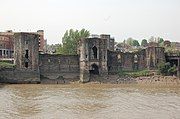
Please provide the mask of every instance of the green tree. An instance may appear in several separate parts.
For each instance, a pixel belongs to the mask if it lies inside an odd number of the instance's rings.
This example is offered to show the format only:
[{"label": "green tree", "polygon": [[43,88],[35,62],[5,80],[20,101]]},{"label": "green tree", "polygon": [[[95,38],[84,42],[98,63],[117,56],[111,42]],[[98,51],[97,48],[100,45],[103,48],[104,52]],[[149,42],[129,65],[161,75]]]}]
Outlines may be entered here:
[{"label": "green tree", "polygon": [[131,45],[136,46],[140,46],[139,42],[137,40],[133,40],[133,44]]},{"label": "green tree", "polygon": [[142,46],[146,47],[148,44],[147,40],[145,39],[143,39],[141,43],[141,47]]},{"label": "green tree", "polygon": [[84,38],[89,37],[90,34],[89,31],[88,31],[84,29],[80,30],[81,31],[71,29],[69,30],[67,30],[64,35],[62,39],[62,44],[61,46],[57,48],[57,53],[59,54],[72,55],[76,55],[77,53],[78,44],[80,40],[80,39]]},{"label": "green tree", "polygon": [[160,44],[164,42],[163,38],[158,38],[158,44]]},{"label": "green tree", "polygon": [[126,45],[127,44],[131,46],[133,46],[133,39],[132,38],[128,38],[126,41]]},{"label": "green tree", "polygon": [[163,38],[158,37],[158,41],[157,41],[159,46],[163,47],[164,46],[164,42]]}]

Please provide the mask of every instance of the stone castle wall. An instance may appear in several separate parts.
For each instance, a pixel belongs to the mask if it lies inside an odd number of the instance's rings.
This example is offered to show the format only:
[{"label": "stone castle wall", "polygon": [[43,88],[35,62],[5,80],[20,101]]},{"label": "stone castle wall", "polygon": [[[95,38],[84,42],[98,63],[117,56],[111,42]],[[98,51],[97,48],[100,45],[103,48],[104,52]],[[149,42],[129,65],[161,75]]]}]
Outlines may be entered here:
[{"label": "stone castle wall", "polygon": [[62,81],[67,81],[68,79],[72,80],[76,79],[79,80],[79,78],[82,82],[86,82],[90,81],[91,77],[95,75],[105,76],[108,74],[117,74],[119,70],[130,70],[128,71],[136,70],[140,70],[148,68],[156,68],[158,63],[165,61],[164,49],[160,47],[149,47],[146,49],[138,50],[140,51],[129,52],[111,51],[107,49],[108,45],[107,44],[107,39],[99,38],[91,38],[81,39],[79,46],[80,55],[76,55],[44,54],[39,54],[39,35],[30,33],[14,33],[15,56],[15,60],[16,68],[8,69],[4,69],[0,71],[0,81],[7,82],[13,82],[22,83],[20,82],[29,83],[38,82],[55,81],[55,83],[59,83]]},{"label": "stone castle wall", "polygon": [[30,70],[18,70],[14,68],[6,68],[4,69],[0,69],[0,83],[40,83],[40,77],[39,72]]},{"label": "stone castle wall", "polygon": [[[27,69],[34,70],[38,71],[39,69],[39,50],[38,52],[39,46],[39,35],[35,34],[27,33],[15,33],[14,36],[14,47],[15,45],[14,50],[15,50],[14,55],[14,61],[16,65],[17,70],[18,69],[22,69],[26,70]],[[28,66],[26,68],[25,66],[25,62],[28,62]],[[25,56],[28,55],[27,57]]]},{"label": "stone castle wall", "polygon": [[40,54],[40,72],[43,73],[49,72],[62,73],[68,73],[79,72],[79,56],[77,55],[61,55],[57,54],[53,55],[47,54]]},{"label": "stone castle wall", "polygon": [[118,72],[118,70],[130,70],[128,71],[137,70],[141,70],[146,68],[146,52],[145,50],[141,50],[141,51],[131,53],[129,52],[124,53],[122,52],[117,51],[117,52],[108,51],[108,70],[109,74],[113,74]]},{"label": "stone castle wall", "polygon": [[146,60],[147,64],[146,62],[146,67],[149,69],[156,69],[158,64],[162,62],[165,62],[165,57],[164,48],[160,47],[148,47],[146,50],[146,57],[147,59]]},{"label": "stone castle wall", "polygon": [[49,79],[56,79],[61,76],[66,79],[77,79],[79,76],[80,69],[79,68],[79,56],[77,55],[67,55],[53,54],[55,55],[47,54],[40,54],[39,59],[39,61],[40,75]]}]

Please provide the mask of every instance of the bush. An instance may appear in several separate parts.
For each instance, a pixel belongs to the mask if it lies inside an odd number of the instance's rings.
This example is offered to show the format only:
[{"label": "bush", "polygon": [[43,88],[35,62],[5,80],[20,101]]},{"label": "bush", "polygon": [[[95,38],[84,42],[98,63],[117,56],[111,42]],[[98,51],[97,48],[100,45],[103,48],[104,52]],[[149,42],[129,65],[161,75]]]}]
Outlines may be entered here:
[{"label": "bush", "polygon": [[174,64],[174,66],[169,68],[168,71],[169,74],[172,75],[176,74],[177,70],[176,66]]},{"label": "bush", "polygon": [[131,77],[135,77],[148,76],[149,75],[149,71],[147,70],[141,70],[131,71],[119,70],[118,74],[119,74],[120,77],[128,76]]},{"label": "bush", "polygon": [[175,64],[172,68],[169,62],[166,63],[160,63],[158,66],[158,70],[160,74],[165,75],[171,75],[175,74],[177,70]]},{"label": "bush", "polygon": [[4,62],[0,62],[0,68],[14,68],[15,66],[15,65],[10,63]]}]

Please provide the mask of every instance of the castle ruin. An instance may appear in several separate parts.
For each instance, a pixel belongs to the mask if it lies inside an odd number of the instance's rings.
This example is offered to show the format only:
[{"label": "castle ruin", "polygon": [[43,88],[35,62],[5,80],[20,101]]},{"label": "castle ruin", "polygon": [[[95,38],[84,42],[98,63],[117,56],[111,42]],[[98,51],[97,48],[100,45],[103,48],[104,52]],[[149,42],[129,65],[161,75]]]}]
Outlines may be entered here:
[{"label": "castle ruin", "polygon": [[[54,80],[61,79],[77,79],[83,82],[89,82],[92,75],[102,76],[106,76],[112,74],[117,74],[119,70],[129,70],[129,71],[133,70],[152,69],[156,69],[158,63],[167,61],[166,59],[163,47],[152,46],[138,51],[132,52],[128,52],[114,51],[114,39],[110,38],[110,35],[102,35],[99,37],[93,37],[81,39],[79,45],[79,55],[72,55],[50,54],[39,54],[39,41],[40,35],[31,33],[26,33],[20,32],[22,33],[14,33],[14,61],[16,68],[12,71],[6,72],[0,71],[5,74],[11,72],[9,76],[5,79],[9,79],[23,82],[32,82],[41,83],[45,79],[51,80],[56,79]],[[177,64],[179,67],[179,58]]]}]

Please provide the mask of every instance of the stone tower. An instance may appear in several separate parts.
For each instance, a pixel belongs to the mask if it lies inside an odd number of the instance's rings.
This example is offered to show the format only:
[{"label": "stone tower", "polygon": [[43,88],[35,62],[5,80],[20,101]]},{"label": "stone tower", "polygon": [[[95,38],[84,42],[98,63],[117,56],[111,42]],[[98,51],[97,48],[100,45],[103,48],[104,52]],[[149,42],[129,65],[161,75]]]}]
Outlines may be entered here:
[{"label": "stone tower", "polygon": [[148,47],[146,50],[146,55],[147,61],[146,65],[148,69],[156,69],[159,63],[164,62],[165,62],[165,55],[164,50],[166,50],[162,47]]},{"label": "stone tower", "polygon": [[107,39],[99,38],[84,38],[86,39],[81,39],[79,46],[80,45],[80,78],[81,83],[82,82],[86,82],[90,81],[90,75],[104,75],[108,73],[107,62]]},{"label": "stone tower", "polygon": [[37,71],[38,73],[39,69],[39,35],[31,33],[24,33],[20,32],[22,33],[15,33],[14,36],[14,63],[16,64],[16,68],[19,69],[26,70]]}]

